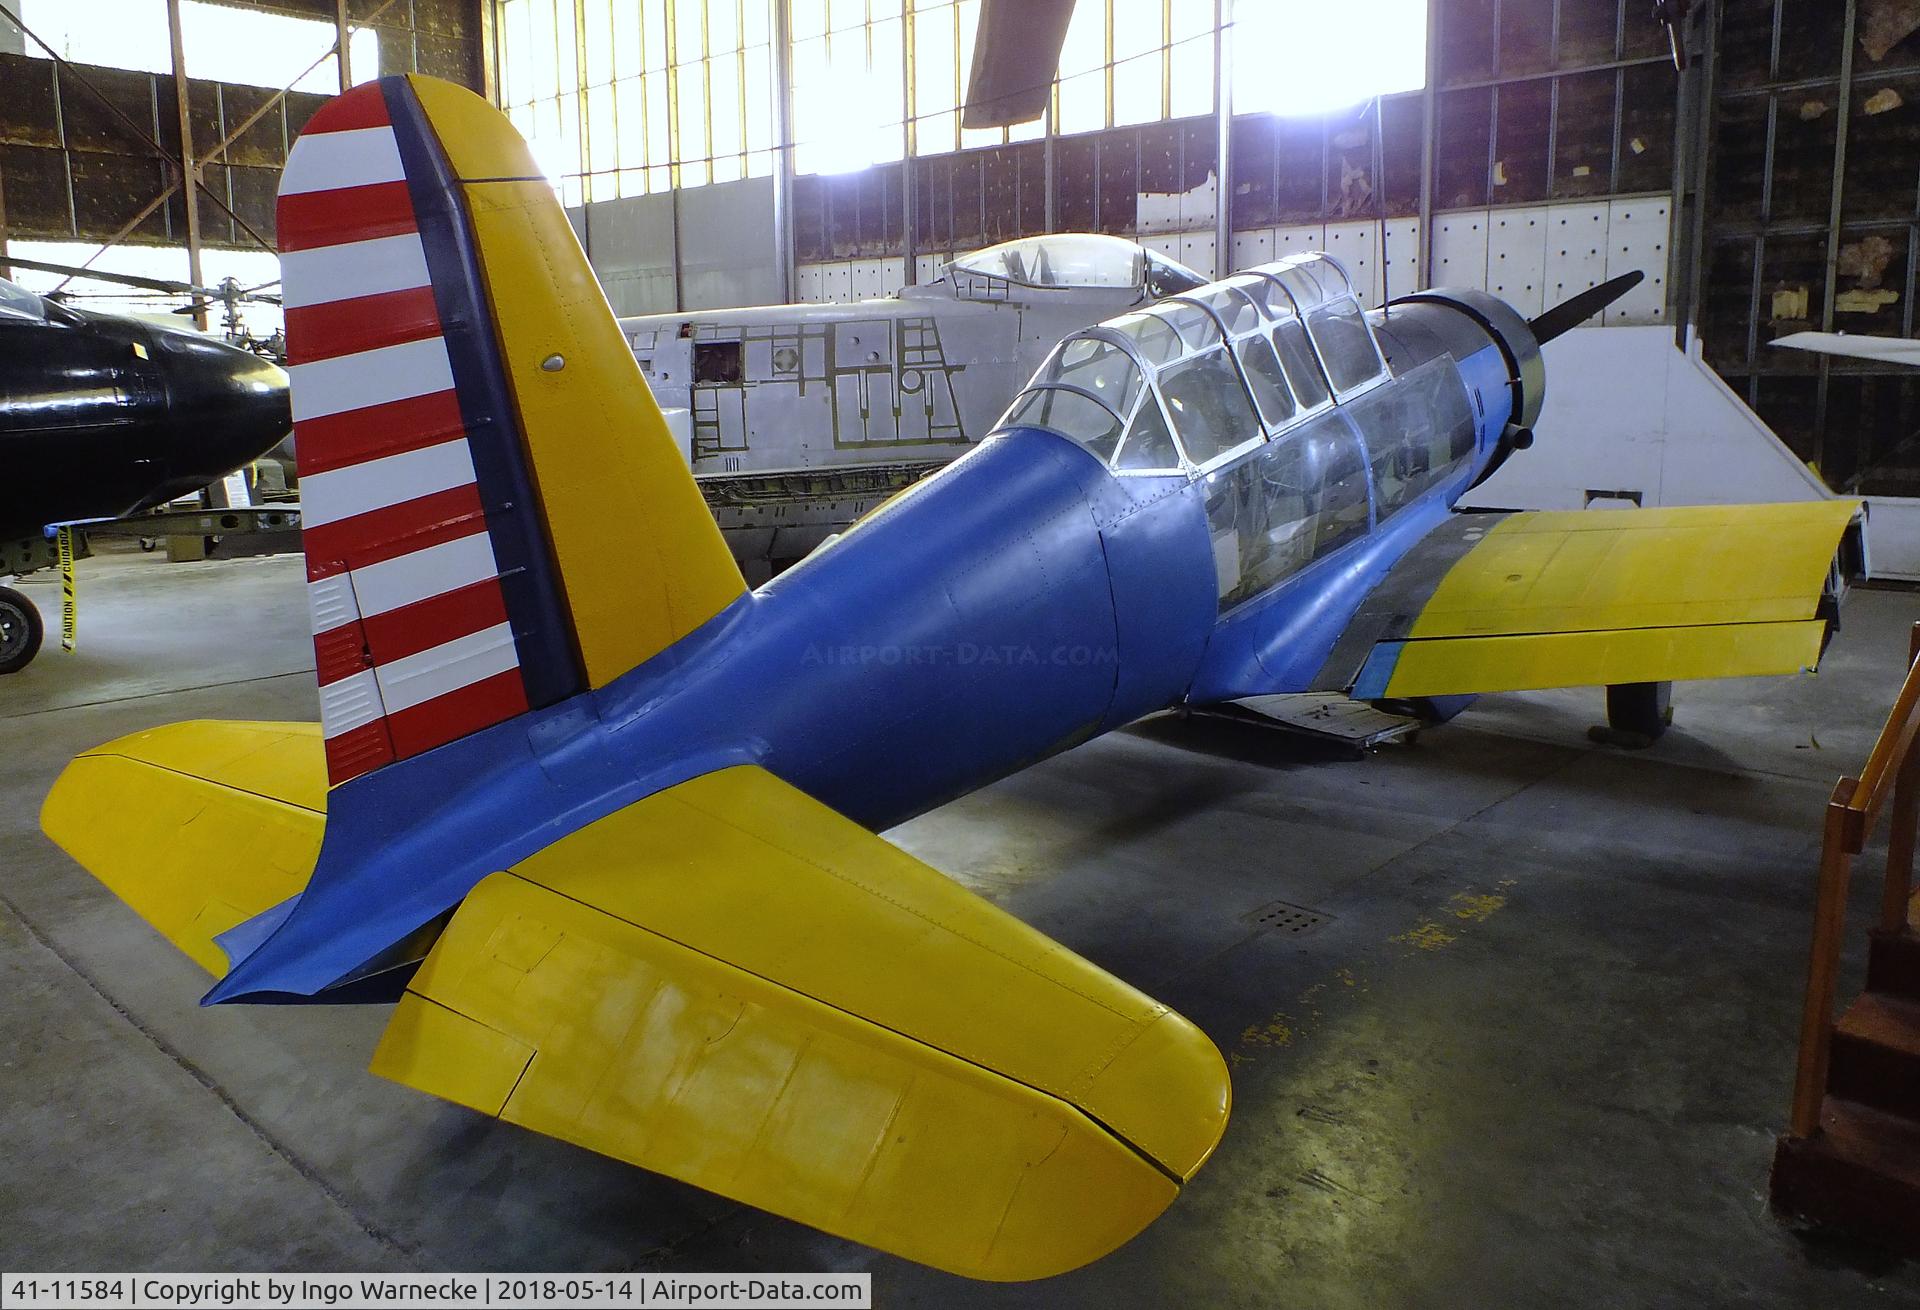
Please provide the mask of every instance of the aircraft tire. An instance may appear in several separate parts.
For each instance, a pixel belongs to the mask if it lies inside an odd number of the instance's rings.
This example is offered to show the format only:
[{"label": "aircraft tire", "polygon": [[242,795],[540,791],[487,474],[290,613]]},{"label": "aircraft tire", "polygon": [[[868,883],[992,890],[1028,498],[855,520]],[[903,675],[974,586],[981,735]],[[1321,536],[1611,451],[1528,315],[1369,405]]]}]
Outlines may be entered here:
[{"label": "aircraft tire", "polygon": [[41,646],[44,631],[41,617],[37,609],[27,597],[12,588],[0,587],[0,675],[16,672],[32,661]]},{"label": "aircraft tire", "polygon": [[1663,735],[1672,721],[1671,697],[1672,682],[1657,682],[1609,685],[1606,690],[1608,724],[1605,729],[1595,729],[1596,739],[1631,748],[1645,748]]}]

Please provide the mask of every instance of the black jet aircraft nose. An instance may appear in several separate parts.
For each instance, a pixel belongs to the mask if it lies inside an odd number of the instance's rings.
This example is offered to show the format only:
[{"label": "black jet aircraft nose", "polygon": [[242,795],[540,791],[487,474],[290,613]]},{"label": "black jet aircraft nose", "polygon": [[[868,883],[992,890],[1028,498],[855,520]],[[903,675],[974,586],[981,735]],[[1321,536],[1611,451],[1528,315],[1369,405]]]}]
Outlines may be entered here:
[{"label": "black jet aircraft nose", "polygon": [[283,439],[292,427],[288,375],[271,361],[216,338],[185,332],[155,331],[155,354],[168,398],[168,424],[174,436],[171,446],[175,474],[203,486],[265,453]]}]

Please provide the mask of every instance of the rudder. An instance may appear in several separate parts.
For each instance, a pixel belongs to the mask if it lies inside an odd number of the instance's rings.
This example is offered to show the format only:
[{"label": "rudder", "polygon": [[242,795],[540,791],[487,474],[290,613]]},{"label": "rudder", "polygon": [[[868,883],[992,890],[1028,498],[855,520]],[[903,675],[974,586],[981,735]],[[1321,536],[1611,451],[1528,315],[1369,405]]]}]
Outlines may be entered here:
[{"label": "rudder", "polygon": [[745,592],[745,585],[671,438],[553,193],[510,123],[478,97],[451,84],[417,76],[382,79],[328,102],[307,126],[283,173],[279,218],[309,583],[329,778],[334,785],[617,677],[706,622]]}]

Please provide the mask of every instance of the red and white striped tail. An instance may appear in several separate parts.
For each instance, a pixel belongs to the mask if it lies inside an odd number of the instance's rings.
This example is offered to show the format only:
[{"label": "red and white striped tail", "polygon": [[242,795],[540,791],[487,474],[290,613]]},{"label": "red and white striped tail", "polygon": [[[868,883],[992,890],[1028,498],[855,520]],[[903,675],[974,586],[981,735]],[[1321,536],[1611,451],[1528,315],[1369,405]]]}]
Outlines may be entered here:
[{"label": "red and white striped tail", "polygon": [[408,176],[382,84],[374,82],[333,100],[316,114],[290,152],[279,192],[278,221],[307,571],[329,776],[334,785],[526,711],[528,699],[475,465]]}]

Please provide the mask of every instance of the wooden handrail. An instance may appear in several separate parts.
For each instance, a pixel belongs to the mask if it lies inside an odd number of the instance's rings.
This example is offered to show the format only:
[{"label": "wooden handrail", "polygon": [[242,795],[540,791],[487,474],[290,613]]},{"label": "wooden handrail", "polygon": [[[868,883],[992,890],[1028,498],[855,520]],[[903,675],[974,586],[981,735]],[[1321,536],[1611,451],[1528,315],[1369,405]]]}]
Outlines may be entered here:
[{"label": "wooden handrail", "polygon": [[1847,900],[1853,861],[1863,850],[1889,797],[1894,802],[1879,927],[1894,932],[1908,925],[1916,835],[1920,833],[1920,652],[1920,622],[1910,632],[1908,671],[1900,692],[1858,778],[1842,777],[1835,785],[1826,810],[1790,1129],[1793,1137],[1811,1137],[1818,1129],[1832,1034],[1834,992],[1846,922]]},{"label": "wooden handrail", "polygon": [[1847,834],[1850,849],[1855,855],[1862,851],[1897,774],[1912,754],[1915,735],[1920,728],[1920,681],[1913,672],[1916,656],[1920,656],[1920,624],[1916,624],[1914,633],[1910,635],[1909,674],[1859,776],[1858,803],[1848,806],[1853,814]]}]

